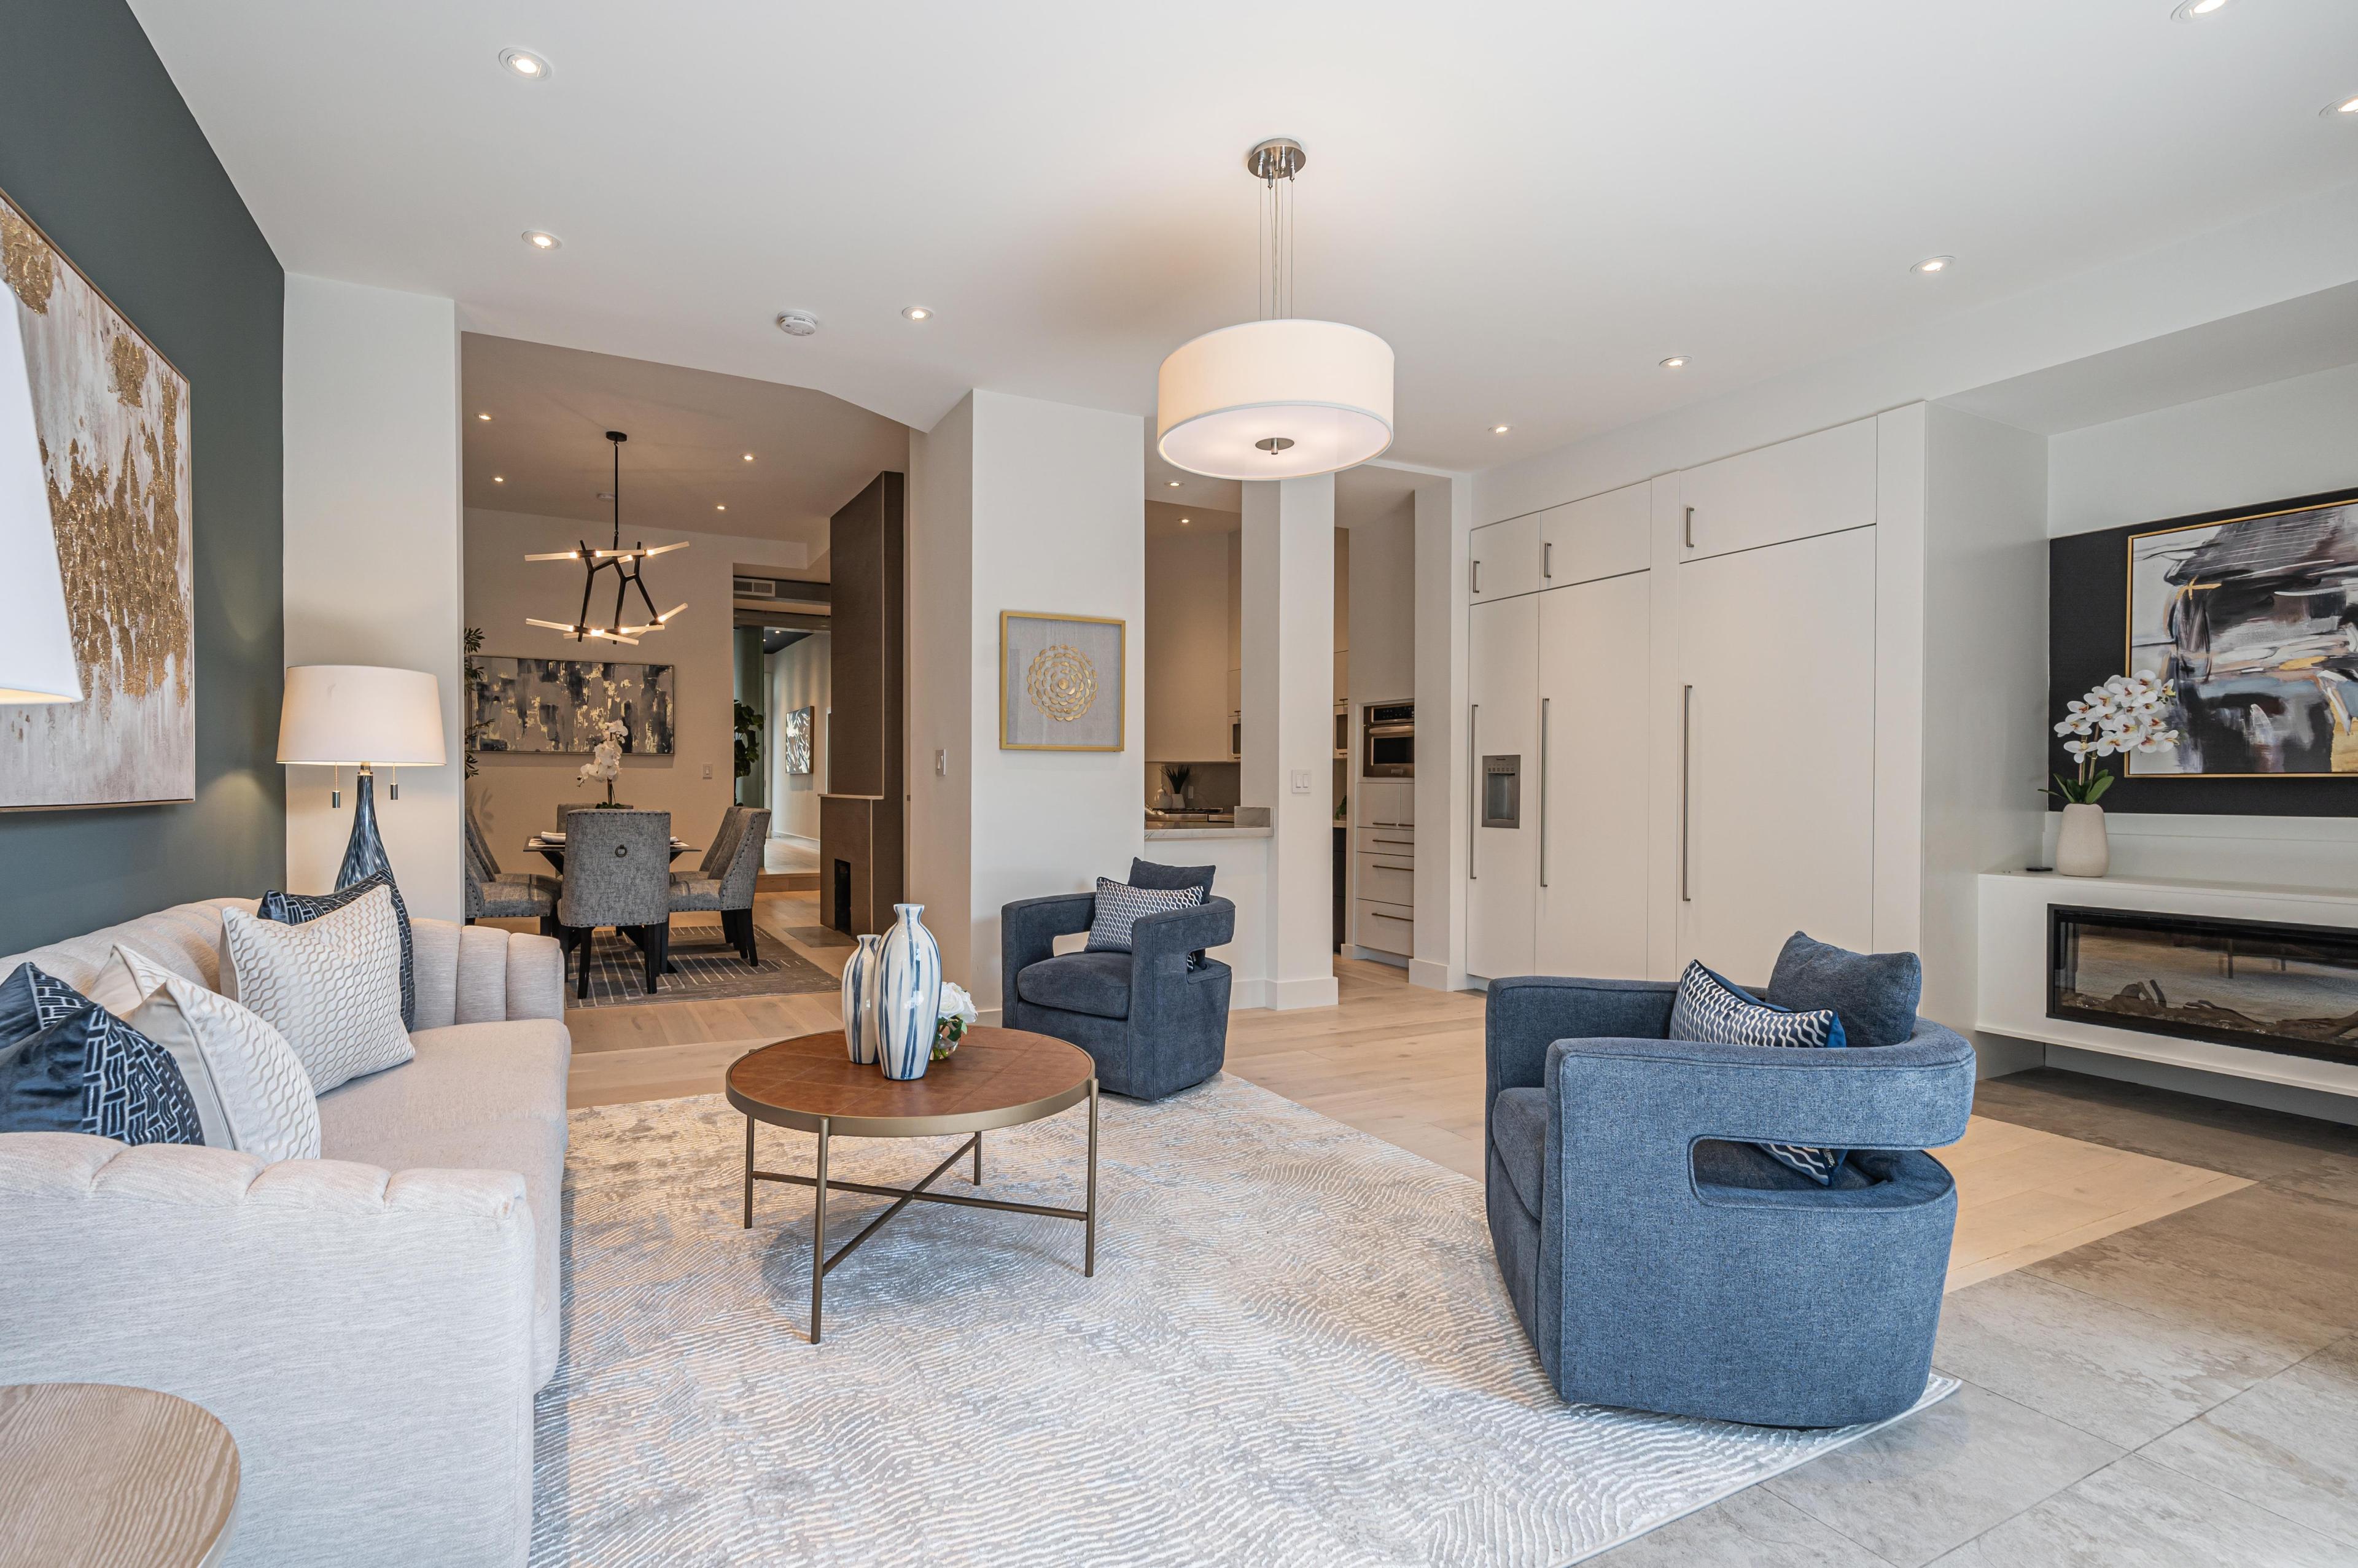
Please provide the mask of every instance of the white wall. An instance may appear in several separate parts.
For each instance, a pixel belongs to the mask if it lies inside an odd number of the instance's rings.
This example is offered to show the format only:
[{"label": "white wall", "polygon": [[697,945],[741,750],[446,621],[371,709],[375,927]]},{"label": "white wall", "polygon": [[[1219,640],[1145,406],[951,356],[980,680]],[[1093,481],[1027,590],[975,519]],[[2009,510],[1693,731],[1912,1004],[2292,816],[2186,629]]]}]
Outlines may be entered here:
[{"label": "white wall", "polygon": [[1416,659],[1415,592],[1415,504],[1412,495],[1386,515],[1353,525],[1348,531],[1347,629],[1343,644],[1348,651],[1347,697],[1355,707],[1360,703],[1412,698]]},{"label": "white wall", "polygon": [[[964,983],[988,1018],[999,1008],[999,910],[1017,898],[1090,888],[1098,874],[1121,876],[1141,847],[1144,680],[1140,645],[1145,609],[1142,428],[1140,417],[978,390],[913,445],[910,579],[909,889],[942,943],[946,975]],[[998,747],[999,614],[1011,610],[1119,618],[1126,623],[1123,750],[1107,752],[1004,752]],[[935,773],[936,751],[945,753],[946,775]]]},{"label": "white wall", "polygon": [[[647,563],[647,584],[660,611],[685,600],[688,610],[633,647],[575,641],[556,631],[525,625],[526,617],[568,621],[579,611],[583,568],[575,562],[526,562],[525,555],[572,549],[586,537],[596,546],[610,532],[596,523],[471,508],[466,512],[464,623],[484,630],[483,655],[672,665],[674,671],[676,751],[671,756],[625,756],[615,796],[641,808],[671,811],[675,833],[695,845],[708,845],[734,795],[733,701],[735,675],[730,580],[735,566],[794,572],[806,566],[805,545],[690,532],[651,523],[634,524],[626,532],[653,545],[685,540],[689,546]],[[522,848],[531,834],[554,827],[559,805],[591,805],[603,792],[577,779],[587,754],[484,752],[468,793],[503,869],[537,870]]]},{"label": "white wall", "polygon": [[[386,799],[386,778],[376,781],[381,832],[408,910],[419,917],[463,917],[460,571],[461,533],[459,332],[453,301],[287,274],[284,328],[284,593],[286,663],[375,665],[430,672],[440,687],[448,764],[400,771],[401,800]],[[329,769],[289,768],[287,818],[287,888],[303,892],[332,889],[353,817],[350,793],[341,810],[330,809]]]},{"label": "white wall", "polygon": [[[2050,533],[2062,535],[2358,486],[2358,365],[2278,382],[2054,436],[2050,439],[2047,497]],[[2107,814],[2115,872],[2136,877],[2184,878],[2343,889],[2358,884],[2358,818],[2114,814]],[[2050,856],[2055,822],[2049,820],[2045,848]]]},{"label": "white wall", "polygon": [[[770,773],[769,797],[773,806],[772,834],[817,839],[819,832],[819,795],[827,792],[828,712],[831,697],[831,635],[822,631],[795,642],[769,659],[771,738],[766,763]],[[784,715],[804,706],[813,708],[810,773],[793,775],[785,772],[782,735]]]},{"label": "white wall", "polygon": [[1413,950],[1409,968],[1411,983],[1443,989],[1463,989],[1467,982],[1464,946],[1469,817],[1472,808],[1466,672],[1468,567],[1474,514],[1473,486],[1466,478],[1437,479],[1414,492],[1416,772],[1413,795],[1419,842],[1416,860]]},{"label": "white wall", "polygon": [[1207,532],[1152,538],[1145,543],[1144,635],[1140,639],[1143,673],[1145,758],[1149,762],[1220,761],[1228,757],[1228,677],[1230,633],[1228,585],[1231,535]]}]

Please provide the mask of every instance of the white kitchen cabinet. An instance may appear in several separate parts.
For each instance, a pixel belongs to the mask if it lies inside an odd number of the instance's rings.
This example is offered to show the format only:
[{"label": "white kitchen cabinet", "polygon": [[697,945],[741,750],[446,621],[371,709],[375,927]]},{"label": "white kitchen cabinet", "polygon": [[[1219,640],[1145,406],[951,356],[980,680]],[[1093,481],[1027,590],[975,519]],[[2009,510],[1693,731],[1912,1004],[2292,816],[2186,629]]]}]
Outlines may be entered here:
[{"label": "white kitchen cabinet", "polygon": [[1401,858],[1413,858],[1415,846],[1414,832],[1412,826],[1361,827],[1355,831],[1353,847],[1356,852],[1363,855],[1379,854]]},{"label": "white kitchen cabinet", "polygon": [[1352,938],[1358,946],[1400,957],[1408,957],[1412,950],[1413,915],[1411,907],[1365,899],[1355,900]]},{"label": "white kitchen cabinet", "polygon": [[1361,779],[1357,784],[1357,825],[1378,829],[1413,827],[1414,783],[1412,779]]},{"label": "white kitchen cabinet", "polygon": [[1538,595],[1539,805],[1534,968],[1540,973],[1632,979],[1649,978],[1649,761],[1650,574],[1637,571]]},{"label": "white kitchen cabinet", "polygon": [[1781,945],[1793,931],[1864,952],[1874,948],[1877,739],[1877,530],[1867,527],[1678,565],[1678,662],[1681,738],[1677,943],[1680,963],[1695,958],[1741,984],[1764,984]]},{"label": "white kitchen cabinet", "polygon": [[1359,896],[1407,908],[1413,906],[1414,861],[1412,858],[1377,853],[1365,853],[1357,856],[1356,890]]},{"label": "white kitchen cabinet", "polygon": [[1640,483],[1551,509],[1541,514],[1541,587],[1550,589],[1646,569],[1650,562],[1651,483]]},{"label": "white kitchen cabinet", "polygon": [[1538,708],[1538,595],[1525,595],[1470,608],[1468,676],[1471,790],[1473,805],[1466,917],[1466,966],[1471,972],[1487,978],[1530,973],[1532,967],[1538,803],[1534,790]]},{"label": "white kitchen cabinet", "polygon": [[1542,588],[1541,514],[1535,513],[1475,529],[1471,535],[1468,583],[1471,602],[1477,603],[1532,593]]},{"label": "white kitchen cabinet", "polygon": [[1690,559],[1707,557],[1873,524],[1877,517],[1877,422],[1872,417],[1698,466],[1678,473],[1682,557]]}]

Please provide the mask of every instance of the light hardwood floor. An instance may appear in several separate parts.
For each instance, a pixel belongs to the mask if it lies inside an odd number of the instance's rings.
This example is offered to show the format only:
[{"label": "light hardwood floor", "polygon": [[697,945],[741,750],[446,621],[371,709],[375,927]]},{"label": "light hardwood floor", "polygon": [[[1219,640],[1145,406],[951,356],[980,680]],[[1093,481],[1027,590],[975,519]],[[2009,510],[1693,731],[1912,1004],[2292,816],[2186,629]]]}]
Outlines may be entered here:
[{"label": "light hardwood floor", "polygon": [[[1337,960],[1339,1006],[1289,1012],[1239,1011],[1230,1018],[1228,1071],[1325,1115],[1479,1180],[1483,1171],[1483,998],[1409,987],[1401,971],[1378,963]],[[1957,1178],[1961,1205],[1948,1286],[1954,1291],[2244,1187],[2245,1178],[1976,1115],[1963,1141],[1937,1152]],[[569,1098],[575,1107],[717,1093],[725,1065],[755,1044],[838,1026],[838,998],[825,992],[568,1011],[575,1052]],[[758,903],[765,940],[780,940],[831,974],[839,974],[849,947],[796,942],[789,933],[818,925],[815,892],[763,893]]]}]

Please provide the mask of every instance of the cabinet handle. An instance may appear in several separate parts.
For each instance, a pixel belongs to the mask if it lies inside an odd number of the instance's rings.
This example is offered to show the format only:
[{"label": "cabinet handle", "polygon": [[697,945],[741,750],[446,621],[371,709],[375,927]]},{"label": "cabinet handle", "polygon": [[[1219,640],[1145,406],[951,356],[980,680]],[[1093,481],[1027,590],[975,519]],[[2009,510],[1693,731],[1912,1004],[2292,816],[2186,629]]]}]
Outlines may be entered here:
[{"label": "cabinet handle", "polygon": [[1481,591],[1479,582],[1479,573],[1481,563],[1480,559],[1476,559],[1471,562],[1471,591],[1476,595]]},{"label": "cabinet handle", "polygon": [[1543,578],[1552,579],[1552,542],[1543,542]]},{"label": "cabinet handle", "polygon": [[1539,885],[1542,888],[1548,887],[1548,795],[1550,698],[1543,697],[1541,701],[1539,751]]},{"label": "cabinet handle", "polygon": [[1694,548],[1693,525],[1695,508],[1692,505],[1684,507],[1684,547],[1691,549]]},{"label": "cabinet handle", "polygon": [[1369,841],[1374,843],[1413,846],[1413,840],[1404,840],[1393,838],[1372,838]]},{"label": "cabinet handle", "polygon": [[1681,902],[1692,902],[1689,871],[1691,827],[1692,699],[1694,687],[1690,684],[1682,687],[1681,773],[1679,818],[1679,883]]},{"label": "cabinet handle", "polygon": [[1413,923],[1412,917],[1402,917],[1390,914],[1381,911],[1369,910],[1365,913],[1375,918],[1385,919],[1406,924]]},{"label": "cabinet handle", "polygon": [[1478,737],[1478,703],[1469,705],[1469,815],[1468,880],[1478,880],[1476,855],[1481,811]]},{"label": "cabinet handle", "polygon": [[1413,871],[1412,864],[1405,865],[1386,863],[1379,860],[1373,862],[1376,869],[1401,871]]}]

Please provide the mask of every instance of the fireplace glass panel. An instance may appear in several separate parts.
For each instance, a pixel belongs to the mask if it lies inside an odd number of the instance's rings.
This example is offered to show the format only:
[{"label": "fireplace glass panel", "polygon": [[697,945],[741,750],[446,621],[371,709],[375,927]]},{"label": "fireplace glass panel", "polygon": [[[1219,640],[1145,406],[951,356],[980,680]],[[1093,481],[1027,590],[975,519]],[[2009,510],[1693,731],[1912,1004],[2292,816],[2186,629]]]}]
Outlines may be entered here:
[{"label": "fireplace glass panel", "polygon": [[2048,1016],[2358,1065],[2358,930],[2050,905]]}]

